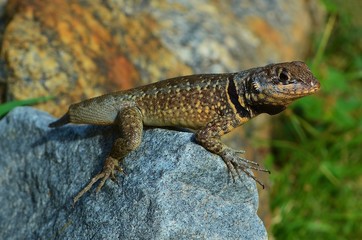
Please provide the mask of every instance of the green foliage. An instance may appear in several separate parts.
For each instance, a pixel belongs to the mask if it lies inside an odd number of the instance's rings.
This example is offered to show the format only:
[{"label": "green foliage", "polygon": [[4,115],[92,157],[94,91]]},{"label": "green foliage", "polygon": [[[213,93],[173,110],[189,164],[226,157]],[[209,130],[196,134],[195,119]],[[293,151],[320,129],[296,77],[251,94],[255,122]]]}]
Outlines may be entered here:
[{"label": "green foliage", "polygon": [[276,239],[362,239],[362,229],[359,225],[362,221],[362,95],[362,64],[361,45],[362,34],[361,29],[352,23],[351,14],[331,0],[324,0],[331,14],[324,33],[319,42],[315,57],[309,62],[313,72],[321,82],[321,92],[314,96],[307,97],[293,104],[292,109],[283,114],[278,125],[274,130],[273,153],[272,161],[275,168],[272,175],[273,189],[271,198],[273,214],[273,233]]},{"label": "green foliage", "polygon": [[0,104],[0,118],[7,114],[10,111],[14,108],[20,106],[37,104],[42,102],[47,101],[53,98],[52,96],[48,96],[44,97],[34,98],[30,99],[13,101],[2,104]]}]

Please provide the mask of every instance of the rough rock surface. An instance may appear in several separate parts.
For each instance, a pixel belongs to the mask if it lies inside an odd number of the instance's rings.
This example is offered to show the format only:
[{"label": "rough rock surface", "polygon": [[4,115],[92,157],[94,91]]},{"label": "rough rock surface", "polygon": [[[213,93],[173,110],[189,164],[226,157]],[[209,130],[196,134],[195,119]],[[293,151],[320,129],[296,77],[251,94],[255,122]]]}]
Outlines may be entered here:
[{"label": "rough rock surface", "polygon": [[118,175],[118,185],[108,181],[100,193],[95,194],[93,189],[72,208],[72,198],[101,167],[102,162],[110,148],[116,132],[110,127],[79,126],[71,125],[56,129],[50,129],[46,126],[54,119],[46,113],[30,108],[17,108],[0,121],[0,205],[0,232],[3,239],[149,239],[267,239],[266,231],[261,221],[256,214],[258,203],[258,199],[255,182],[245,176],[234,184],[230,182],[226,168],[222,160],[193,142],[191,133],[159,129],[150,129],[145,131],[141,146],[127,157],[124,164],[127,174],[124,176]]}]

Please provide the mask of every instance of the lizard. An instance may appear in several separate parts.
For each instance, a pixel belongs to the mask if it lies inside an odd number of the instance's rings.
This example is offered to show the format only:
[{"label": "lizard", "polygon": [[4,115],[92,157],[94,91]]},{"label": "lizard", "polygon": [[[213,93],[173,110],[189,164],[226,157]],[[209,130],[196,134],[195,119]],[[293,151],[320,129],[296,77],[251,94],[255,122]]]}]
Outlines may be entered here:
[{"label": "lizard", "polygon": [[256,181],[264,188],[264,186],[248,169],[252,169],[270,173],[267,169],[263,169],[255,162],[241,157],[242,150],[234,150],[222,143],[220,137],[260,114],[265,113],[272,115],[282,112],[292,101],[316,92],[320,89],[320,83],[314,76],[306,64],[299,61],[272,64],[232,73],[210,74],[200,74],[177,77],[138,87],[132,89],[115,92],[89,99],[70,105],[66,114],[54,122],[50,123],[48,127],[58,127],[69,123],[80,124],[105,125],[115,125],[121,134],[115,141],[109,154],[105,160],[102,170],[96,175],[89,182],[73,199],[74,204],[100,180],[96,193],[102,188],[107,179],[116,180],[115,171],[123,172],[122,161],[129,153],[137,148],[142,142],[143,126],[162,127],[180,127],[194,130],[195,141],[210,152],[218,155],[225,163],[230,175],[234,178],[241,174],[240,170]]}]

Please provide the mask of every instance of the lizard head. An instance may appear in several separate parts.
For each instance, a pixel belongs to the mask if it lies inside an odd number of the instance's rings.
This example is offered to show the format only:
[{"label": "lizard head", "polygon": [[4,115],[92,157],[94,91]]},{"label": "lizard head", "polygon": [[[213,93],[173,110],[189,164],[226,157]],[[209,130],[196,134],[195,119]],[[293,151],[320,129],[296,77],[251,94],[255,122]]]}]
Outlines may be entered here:
[{"label": "lizard head", "polygon": [[289,104],[295,100],[316,92],[320,89],[320,84],[318,81],[313,75],[307,65],[303,62],[295,61],[296,62],[281,63],[268,65],[260,68],[254,69],[247,78],[245,88],[246,88],[245,95],[246,100],[253,109],[258,113],[266,112],[264,113],[274,114],[278,113],[285,109]]}]

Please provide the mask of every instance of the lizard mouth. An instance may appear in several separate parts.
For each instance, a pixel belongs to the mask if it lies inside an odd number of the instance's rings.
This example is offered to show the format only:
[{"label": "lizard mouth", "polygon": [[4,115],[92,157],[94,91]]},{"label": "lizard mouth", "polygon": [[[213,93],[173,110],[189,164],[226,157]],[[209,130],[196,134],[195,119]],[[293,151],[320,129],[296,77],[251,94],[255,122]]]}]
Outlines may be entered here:
[{"label": "lizard mouth", "polygon": [[316,92],[320,90],[320,85],[319,81],[318,81],[314,79],[312,80],[311,80],[310,84],[310,88],[303,92],[303,93],[308,95],[309,94],[315,93]]},{"label": "lizard mouth", "polygon": [[320,84],[316,79],[312,79],[308,82],[300,83],[298,85],[294,84],[287,85],[275,86],[274,90],[274,94],[268,94],[270,99],[266,98],[264,100],[270,101],[270,104],[275,105],[282,104],[286,105],[295,100],[312,94],[320,90]]},{"label": "lizard mouth", "polygon": [[316,92],[320,90],[320,82],[316,81],[317,82],[311,82],[311,86],[314,87],[310,90],[313,92]]},{"label": "lizard mouth", "polygon": [[313,93],[319,90],[320,88],[320,83],[313,75],[310,80],[309,78],[309,81],[306,82],[309,83],[309,86],[308,85],[307,88],[309,87],[309,89],[311,93]]},{"label": "lizard mouth", "polygon": [[291,92],[297,96],[304,96],[312,94],[320,90],[320,82],[315,79],[311,79],[308,84],[304,83],[302,87],[296,87],[298,88],[293,87],[293,89]]}]

